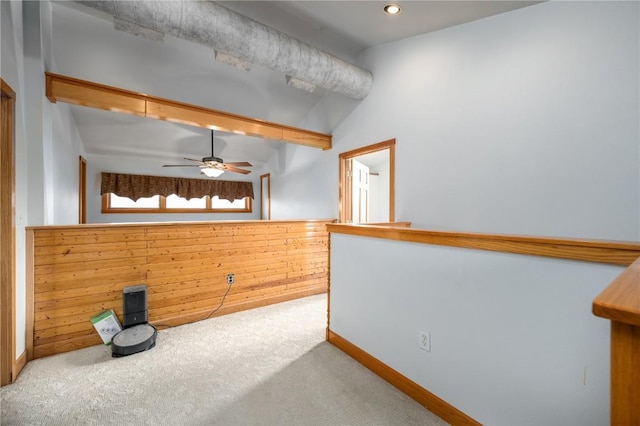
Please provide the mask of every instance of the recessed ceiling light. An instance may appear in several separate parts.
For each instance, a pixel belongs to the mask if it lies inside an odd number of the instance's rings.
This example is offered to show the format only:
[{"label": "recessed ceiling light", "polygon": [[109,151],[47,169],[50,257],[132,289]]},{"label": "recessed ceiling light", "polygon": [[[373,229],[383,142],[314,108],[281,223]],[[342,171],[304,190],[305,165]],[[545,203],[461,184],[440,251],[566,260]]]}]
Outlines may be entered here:
[{"label": "recessed ceiling light", "polygon": [[399,5],[395,4],[391,3],[393,4],[388,4],[384,6],[383,11],[388,15],[397,15],[401,13],[402,11],[401,7]]}]

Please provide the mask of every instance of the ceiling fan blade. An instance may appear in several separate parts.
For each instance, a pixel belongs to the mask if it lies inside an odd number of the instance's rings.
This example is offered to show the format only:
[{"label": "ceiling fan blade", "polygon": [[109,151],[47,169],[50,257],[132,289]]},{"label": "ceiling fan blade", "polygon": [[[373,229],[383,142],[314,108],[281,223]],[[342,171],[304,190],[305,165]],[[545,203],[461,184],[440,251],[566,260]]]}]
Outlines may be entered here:
[{"label": "ceiling fan blade", "polygon": [[231,172],[243,174],[248,174],[252,171],[242,169],[237,167],[252,167],[252,164],[248,162],[232,162],[224,163],[222,159],[214,156],[214,133],[211,129],[211,157],[206,157],[200,160],[185,157],[182,159],[198,163],[198,165],[163,165],[163,167],[188,167],[211,168]]},{"label": "ceiling fan blade", "polygon": [[189,161],[193,161],[201,164],[206,164],[200,160],[188,158],[184,157],[186,158],[182,158]]},{"label": "ceiling fan blade", "polygon": [[238,168],[231,166],[227,165],[229,164],[225,164],[221,166],[223,167],[219,167],[217,168],[221,168],[226,171],[244,174],[248,174],[252,172],[251,171]]},{"label": "ceiling fan blade", "polygon": [[224,164],[226,165],[242,167],[252,167],[252,164],[248,162],[225,162]]}]

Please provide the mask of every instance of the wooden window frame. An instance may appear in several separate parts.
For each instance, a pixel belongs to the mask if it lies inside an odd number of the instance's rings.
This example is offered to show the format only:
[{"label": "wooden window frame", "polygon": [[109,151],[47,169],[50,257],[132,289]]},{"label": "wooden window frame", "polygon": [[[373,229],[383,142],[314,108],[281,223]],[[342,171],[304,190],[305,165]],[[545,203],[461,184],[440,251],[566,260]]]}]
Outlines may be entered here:
[{"label": "wooden window frame", "polygon": [[110,205],[110,199],[109,194],[102,194],[102,213],[128,214],[135,213],[147,214],[166,213],[252,213],[252,201],[251,197],[245,197],[245,208],[227,208],[229,209],[212,208],[210,196],[206,196],[206,208],[166,208],[166,197],[161,195],[160,200],[159,207],[155,208],[112,208]]}]

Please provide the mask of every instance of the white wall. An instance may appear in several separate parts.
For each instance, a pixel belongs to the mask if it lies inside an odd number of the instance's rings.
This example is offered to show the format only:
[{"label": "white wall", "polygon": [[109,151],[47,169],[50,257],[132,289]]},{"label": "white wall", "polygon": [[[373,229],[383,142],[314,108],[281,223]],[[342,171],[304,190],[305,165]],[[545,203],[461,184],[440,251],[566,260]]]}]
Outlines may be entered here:
[{"label": "white wall", "polygon": [[[275,220],[290,219],[308,219],[337,218],[337,208],[338,198],[337,189],[338,163],[333,151],[321,151],[316,148],[290,144],[284,144],[279,149],[278,154],[269,161],[269,171],[271,175],[271,219]],[[336,188],[327,183],[335,184]]]},{"label": "white wall", "polygon": [[77,158],[82,152],[82,145],[67,107],[54,109],[44,95],[44,70],[55,70],[50,51],[51,13],[49,2],[36,2],[2,1],[0,5],[2,40],[0,70],[3,79],[16,93],[15,135],[16,191],[16,355],[20,356],[26,348],[26,279],[25,272],[26,258],[25,227],[30,226],[77,223],[77,194],[78,190],[77,169]]},{"label": "white wall", "polygon": [[25,129],[26,125],[24,101],[24,76],[22,6],[22,2],[0,2],[1,34],[1,50],[0,73],[2,78],[16,93],[15,130],[16,195],[15,200],[16,226],[16,297],[16,354],[21,355],[25,349],[26,312],[25,307],[25,227],[27,223],[27,176],[25,140]]},{"label": "white wall", "polygon": [[[321,214],[337,217],[338,183],[338,153],[396,137],[396,220],[412,221],[415,227],[455,229],[468,231],[632,240],[640,240],[640,171],[639,2],[547,2],[452,28],[368,49],[363,55],[363,65],[374,72],[373,90],[333,132],[334,149],[305,158],[309,174],[298,180],[289,179],[289,170],[273,175],[274,217],[303,217],[309,213],[308,204],[328,206]],[[282,157],[294,159],[299,147],[287,146]]]},{"label": "white wall", "polygon": [[52,107],[52,144],[55,148],[51,153],[52,171],[51,187],[53,206],[53,224],[77,224],[79,220],[79,158],[81,154],[85,157],[84,148],[71,114],[69,106],[65,104],[59,103]]},{"label": "white wall", "polygon": [[[609,424],[609,321],[591,315],[591,301],[625,268],[618,266],[403,242],[336,234],[331,235],[331,308],[330,329],[481,423],[496,425],[600,425]],[[431,333],[431,352],[418,348],[419,331]]]},{"label": "white wall", "polygon": [[168,169],[162,169],[162,161],[116,157],[91,154],[86,156],[87,162],[87,223],[104,223],[182,221],[238,220],[258,220],[260,215],[260,201],[259,170],[252,170],[250,175],[241,175],[233,173],[225,173],[217,179],[224,180],[232,180],[253,181],[254,197],[251,213],[200,213],[186,214],[182,213],[176,214],[167,213],[157,214],[105,214],[101,213],[101,197],[100,193],[101,177],[101,172],[106,172],[136,174],[142,174],[154,176],[169,176],[194,178],[192,169],[186,172],[176,168]]},{"label": "white wall", "polygon": [[[306,212],[303,186],[314,181],[313,204],[323,195],[337,217],[338,153],[396,137],[396,220],[411,221],[416,228],[438,228],[491,233],[505,233],[639,241],[640,233],[640,2],[547,2],[464,25],[369,49],[362,61],[375,75],[373,90],[334,132],[334,150],[305,159],[312,174],[299,182],[286,181],[287,191],[279,191],[276,206],[298,204],[283,213],[292,217]],[[609,323],[590,314],[592,301],[623,268],[596,264],[331,235],[331,329],[479,421],[488,424],[607,424],[609,419]],[[432,332],[431,354],[416,348],[419,329]]]}]

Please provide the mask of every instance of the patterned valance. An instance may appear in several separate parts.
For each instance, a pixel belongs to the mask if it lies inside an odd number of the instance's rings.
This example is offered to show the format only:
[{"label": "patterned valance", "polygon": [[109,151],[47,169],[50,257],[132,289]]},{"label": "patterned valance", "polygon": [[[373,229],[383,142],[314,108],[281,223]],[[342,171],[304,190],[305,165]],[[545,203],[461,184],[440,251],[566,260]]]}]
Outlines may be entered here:
[{"label": "patterned valance", "polygon": [[110,193],[135,200],[156,195],[168,196],[174,194],[186,199],[201,198],[206,195],[214,196],[231,201],[248,197],[254,198],[252,182],[216,180],[137,175],[102,172],[101,189],[101,194]]}]

